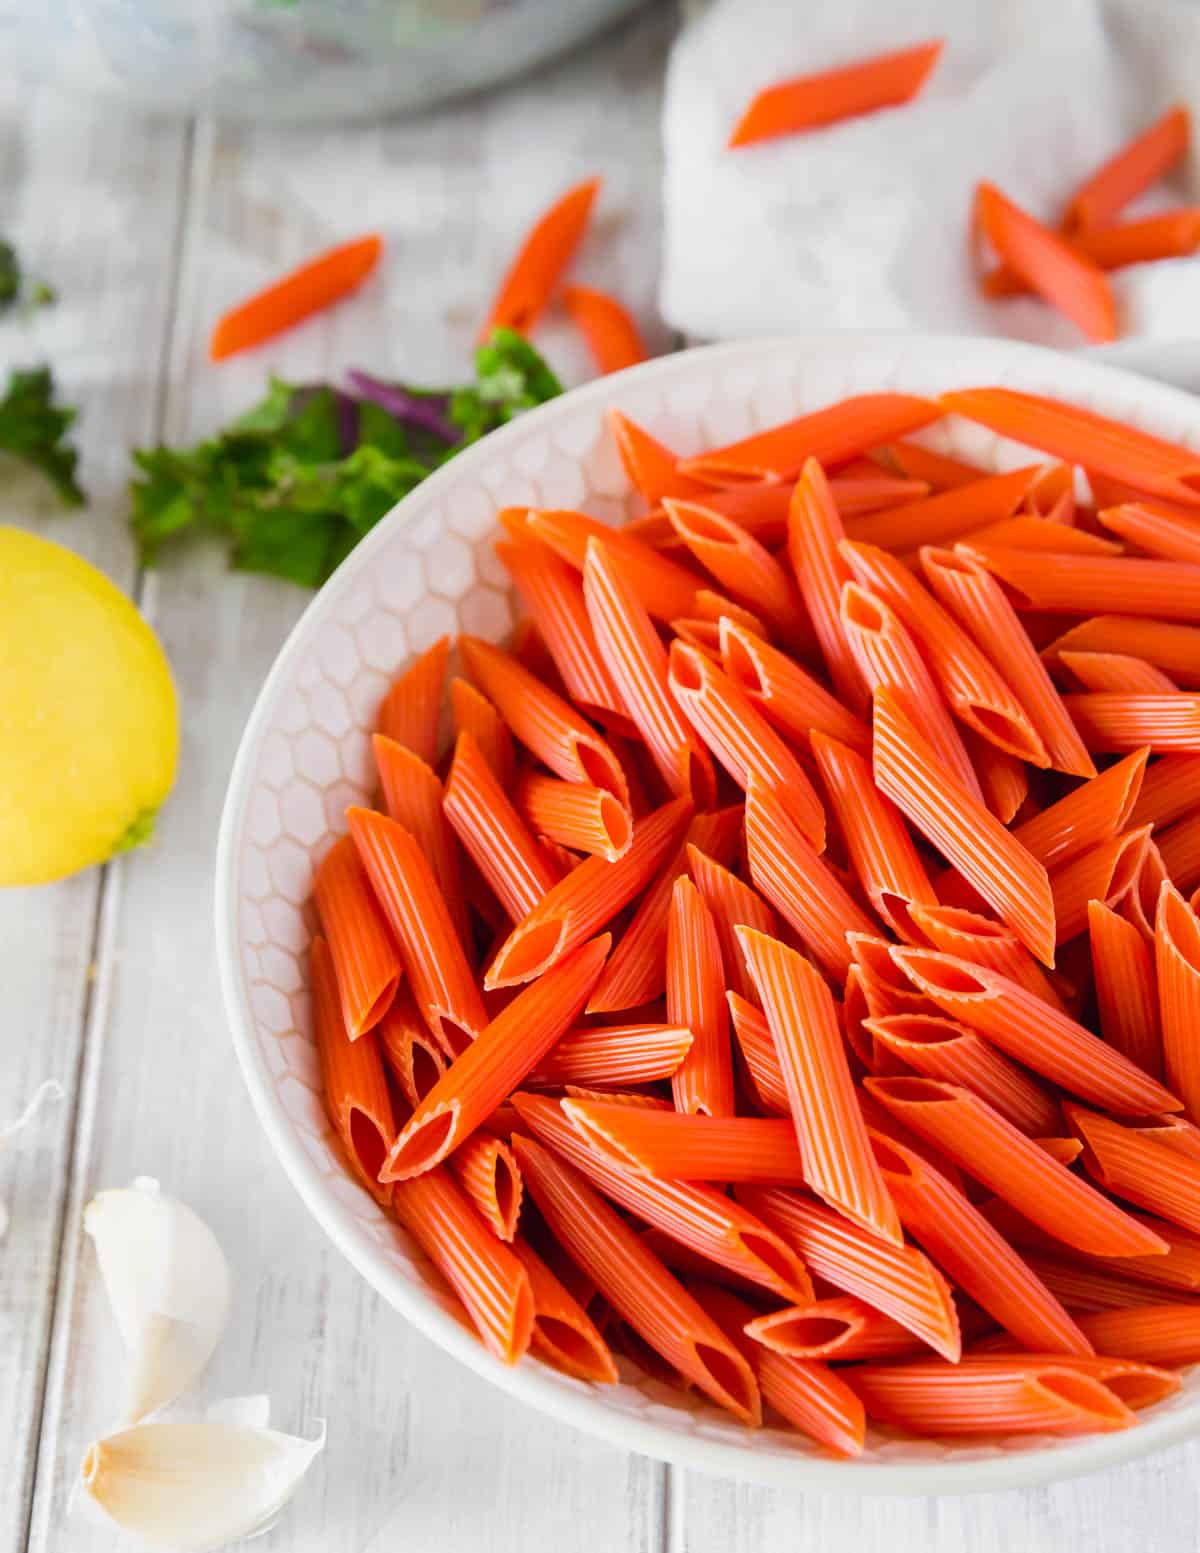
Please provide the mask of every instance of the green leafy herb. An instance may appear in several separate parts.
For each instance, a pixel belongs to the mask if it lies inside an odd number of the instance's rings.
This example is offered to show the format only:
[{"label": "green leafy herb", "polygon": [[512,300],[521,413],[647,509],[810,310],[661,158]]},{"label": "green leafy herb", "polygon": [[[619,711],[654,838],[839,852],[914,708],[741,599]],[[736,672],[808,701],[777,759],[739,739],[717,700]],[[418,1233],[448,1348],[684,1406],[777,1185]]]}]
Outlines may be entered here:
[{"label": "green leafy herb", "polygon": [[76,416],[75,409],[55,405],[53,376],[49,368],[43,367],[11,373],[5,395],[0,401],[0,453],[10,455],[42,471],[53,484],[64,502],[72,506],[82,504],[84,495],[75,478],[77,452],[63,440]]},{"label": "green leafy herb", "polygon": [[234,568],[265,573],[309,587],[319,586],[356,544],[399,500],[460,449],[521,412],[562,392],[561,384],[532,347],[512,331],[498,331],[477,353],[475,382],[455,390],[430,390],[383,383],[363,373],[350,373],[356,395],[328,385],[300,386],[273,379],[265,398],[213,438],[188,449],[154,448],[132,454],[140,475],[131,483],[132,523],[145,563],[153,564],[163,543],[188,530],[202,530],[228,539]]},{"label": "green leafy herb", "polygon": [[46,282],[31,280],[24,275],[15,249],[10,243],[0,238],[0,315],[21,304],[31,308],[50,304],[57,300],[55,291]]}]

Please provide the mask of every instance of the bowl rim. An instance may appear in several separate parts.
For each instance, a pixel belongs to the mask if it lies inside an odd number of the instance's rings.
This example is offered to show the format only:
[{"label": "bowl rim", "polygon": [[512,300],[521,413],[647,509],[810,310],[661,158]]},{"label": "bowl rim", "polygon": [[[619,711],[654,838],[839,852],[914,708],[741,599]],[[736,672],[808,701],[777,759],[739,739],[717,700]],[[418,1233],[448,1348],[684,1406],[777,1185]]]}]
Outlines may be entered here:
[{"label": "bowl rim", "polygon": [[[289,1180],[328,1237],[365,1280],[426,1337],[511,1397],[619,1447],[710,1474],[769,1486],[839,1494],[912,1496],[994,1491],[1053,1482],[1136,1460],[1200,1433],[1200,1400],[1195,1407],[1141,1422],[1134,1428],[1040,1449],[968,1456],[888,1462],[732,1450],[727,1444],[634,1415],[596,1407],[592,1388],[524,1362],[510,1367],[492,1356],[455,1317],[387,1267],[376,1246],[354,1228],[295,1133],[259,1053],[254,1018],[239,967],[237,869],[247,815],[251,773],[277,693],[303,655],[307,636],[395,531],[447,489],[540,425],[547,430],[555,420],[593,402],[600,413],[616,387],[685,375],[695,366],[731,365],[770,352],[799,360],[817,350],[868,349],[874,341],[886,352],[954,349],[963,355],[965,372],[981,352],[990,371],[1061,358],[1064,353],[1005,339],[907,331],[830,331],[774,336],[688,348],[573,388],[465,449],[397,504],[353,550],[307,606],[280,648],[243,729],[230,775],[217,839],[214,894],[215,934],[219,980],[235,1052],[255,1111]],[[1183,390],[1153,382],[1119,366],[1077,356],[1068,358],[1093,378],[1139,394],[1150,409],[1192,417],[1200,435],[1200,404]]]}]

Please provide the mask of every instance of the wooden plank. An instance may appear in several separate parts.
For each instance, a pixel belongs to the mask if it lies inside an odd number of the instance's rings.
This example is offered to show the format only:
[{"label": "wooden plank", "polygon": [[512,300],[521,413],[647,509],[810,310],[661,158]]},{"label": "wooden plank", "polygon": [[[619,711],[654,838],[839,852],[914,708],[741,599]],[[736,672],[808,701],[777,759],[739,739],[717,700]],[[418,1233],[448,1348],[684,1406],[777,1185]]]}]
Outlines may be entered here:
[{"label": "wooden plank", "polygon": [[[50,361],[64,400],[80,407],[81,478],[92,499],[85,510],[66,512],[40,478],[5,460],[0,480],[0,521],[36,530],[84,554],[127,589],[134,582],[135,562],[124,524],[124,448],[153,435],[159,363],[167,322],[185,129],[120,120],[108,110],[64,106],[52,94],[0,79],[0,227],[33,273],[54,284],[61,300],[28,322],[7,320],[0,334],[0,368]],[[57,1078],[67,1091],[0,1159],[0,1191],[12,1211],[9,1233],[0,1251],[0,1417],[9,1421],[6,1470],[0,1474],[0,1547],[22,1545],[32,1483],[75,1114],[84,1019],[92,997],[96,929],[104,875],[94,870],[56,886],[0,892],[0,1025],[5,1035],[0,1065],[0,1124],[16,1114],[43,1078]]]},{"label": "wooden plank", "polygon": [[[154,854],[125,864],[104,925],[113,940],[100,985],[112,997],[108,1017],[91,1032],[77,1149],[80,1162],[65,1244],[30,1545],[40,1553],[101,1553],[121,1539],[64,1512],[84,1446],[112,1420],[122,1367],[91,1252],[73,1226],[92,1191],[152,1173],[209,1219],[235,1267],[238,1291],[230,1330],[200,1394],[269,1391],[280,1427],[302,1429],[327,1416],[330,1444],[295,1506],[260,1546],[291,1551],[436,1546],[448,1553],[502,1553],[549,1538],[561,1553],[604,1547],[658,1550],[664,1470],[563,1428],[510,1402],[435,1350],[371,1293],[313,1226],[261,1136],[238,1075],[216,987],[210,928],[213,844],[230,763],[259,683],[309,596],[285,584],[228,573],[216,549],[200,543],[168,557],[147,591],[147,604],[177,670],[184,713],[181,771]],[[670,17],[647,15],[580,55],[498,93],[416,120],[376,128],[298,131],[203,129],[197,135],[167,422],[167,440],[192,441],[244,407],[261,391],[268,368],[298,381],[360,364],[394,375],[462,378],[491,281],[528,215],[601,161],[614,177],[585,273],[650,309],[658,219],[657,97]],[[387,263],[356,299],[270,348],[214,369],[204,357],[211,320],[232,300],[325,243],[374,226],[390,239]],[[562,333],[547,333],[548,344],[575,374]]]}]

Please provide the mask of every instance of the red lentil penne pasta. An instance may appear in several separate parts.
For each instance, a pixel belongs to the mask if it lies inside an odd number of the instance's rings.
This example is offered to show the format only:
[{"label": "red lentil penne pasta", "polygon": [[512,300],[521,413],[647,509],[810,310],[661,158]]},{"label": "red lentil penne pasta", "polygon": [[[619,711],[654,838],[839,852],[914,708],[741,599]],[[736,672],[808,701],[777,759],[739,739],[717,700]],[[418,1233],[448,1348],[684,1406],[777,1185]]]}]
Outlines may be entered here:
[{"label": "red lentil penne pasta", "polygon": [[980,564],[955,552],[928,548],[920,552],[924,576],[942,604],[983,651],[997,672],[1003,674],[1042,740],[1052,767],[1071,775],[1092,777],[1097,771],[1043,663],[998,581]]},{"label": "red lentil penne pasta", "polygon": [[831,805],[839,824],[852,865],[875,912],[896,936],[906,941],[921,941],[920,933],[915,933],[909,913],[914,904],[935,906],[938,900],[907,829],[895,808],[875,787],[870,764],[857,752],[814,730],[811,747]]},{"label": "red lentil penne pasta", "polygon": [[727,675],[785,738],[803,747],[811,731],[819,731],[864,754],[870,754],[870,732],[866,724],[849,711],[792,658],[734,621],[725,617],[719,624],[719,637],[722,665]]},{"label": "red lentil penne pasta", "polygon": [[311,944],[309,962],[313,1017],[313,1034],[319,1060],[325,1108],[352,1169],[376,1198],[387,1197],[378,1180],[382,1162],[395,1136],[395,1123],[377,1035],[371,1029],[352,1039],[345,1023],[331,953],[325,940],[317,936]]},{"label": "red lentil penne pasta", "polygon": [[394,1142],[384,1168],[385,1179],[404,1180],[427,1171],[451,1155],[508,1096],[564,1034],[578,1016],[598,976],[611,942],[606,934],[568,956],[510,1002],[447,1071],[412,1114]]},{"label": "red lentil penne pasta", "polygon": [[588,287],[576,285],[565,287],[562,294],[563,303],[569,315],[586,342],[600,373],[605,374],[621,370],[645,360],[649,354],[637,324],[627,309],[613,297]]},{"label": "red lentil penne pasta", "polygon": [[754,996],[754,987],[735,930],[738,925],[745,925],[777,937],[777,925],[774,913],[755,891],[695,844],[687,846],[687,867],[692,880],[713,917],[726,979],[733,991],[748,999]]},{"label": "red lentil penne pasta", "polygon": [[460,1186],[493,1233],[503,1241],[511,1243],[515,1236],[521,1207],[522,1181],[519,1168],[508,1144],[489,1131],[479,1131],[463,1143],[450,1158],[449,1165]]},{"label": "red lentil penne pasta", "polygon": [[526,334],[541,316],[559,279],[573,257],[585,231],[602,179],[595,177],[576,184],[546,209],[527,233],[493,301],[478,338],[481,344],[498,328],[508,328]]},{"label": "red lentil penne pasta", "polygon": [[1177,1303],[1155,1303],[1105,1311],[1083,1316],[1079,1323],[1098,1351],[1158,1366],[1177,1368],[1196,1363],[1200,1358],[1200,1305]]},{"label": "red lentil penne pasta", "polygon": [[1170,622],[1109,615],[1100,615],[1080,622],[1043,649],[1043,658],[1052,663],[1063,650],[1123,653],[1146,661],[1161,669],[1186,688],[1200,688],[1200,629]]},{"label": "red lentil penne pasta", "polygon": [[441,1167],[414,1179],[397,1182],[392,1189],[393,1210],[458,1295],[486,1348],[508,1365],[517,1362],[529,1347],[534,1317],[534,1307],[528,1274],[510,1248],[495,1237],[449,1172]]},{"label": "red lentil penne pasta", "polygon": [[1084,692],[1064,696],[1063,700],[1085,743],[1091,751],[1120,752],[1145,747],[1154,752],[1200,752],[1200,694],[1184,693],[1148,695],[1101,692]]},{"label": "red lentil penne pasta", "polygon": [[1147,769],[1128,820],[1131,825],[1153,824],[1158,830],[1171,825],[1200,804],[1200,754],[1171,754],[1153,762]]},{"label": "red lentil penne pasta", "polygon": [[850,577],[849,569],[838,550],[846,532],[824,472],[817,459],[808,459],[795,485],[788,511],[787,536],[789,559],[836,695],[851,713],[860,714],[866,709],[868,682],[850,646],[840,611],[841,590]]},{"label": "red lentil penne pasta", "polygon": [[1075,678],[1085,691],[1122,693],[1138,695],[1167,695],[1176,693],[1180,687],[1163,672],[1145,660],[1121,654],[1060,650],[1056,661]]},{"label": "red lentil penne pasta", "polygon": [[700,482],[689,479],[678,471],[678,458],[676,454],[621,412],[613,408],[608,411],[608,419],[625,472],[635,488],[652,506],[657,506],[667,496],[687,496],[704,491],[706,487]]},{"label": "red lentil penne pasta", "polygon": [[1075,1314],[1083,1330],[1088,1331],[1087,1315],[1093,1312],[1141,1307],[1153,1304],[1173,1304],[1172,1291],[1155,1287],[1120,1273],[1101,1270],[1096,1259],[1089,1263],[1063,1261],[1028,1249],[1023,1252],[1024,1260],[1065,1307]]},{"label": "red lentil penne pasta", "polygon": [[923,940],[934,948],[987,969],[994,970],[1014,981],[1056,1009],[1063,1010],[1063,1001],[1050,978],[1010,930],[987,917],[963,908],[921,904],[913,908],[912,919],[921,936],[913,941],[920,945]]},{"label": "red lentil penne pasta", "polygon": [[628,809],[607,790],[584,783],[563,781],[529,768],[518,777],[514,793],[516,804],[533,832],[573,851],[615,861],[628,851],[633,836],[633,824]]},{"label": "red lentil penne pasta", "polygon": [[1109,1275],[1116,1272],[1123,1278],[1139,1280],[1147,1290],[1146,1299],[1154,1297],[1154,1289],[1166,1289],[1188,1293],[1200,1290],[1200,1237],[1162,1218],[1126,1206],[1127,1216],[1145,1224],[1167,1244],[1167,1252],[1119,1260],[1092,1257],[1065,1247],[1063,1243],[1031,1223],[1008,1204],[992,1197],[980,1205],[987,1218],[1014,1244],[1061,1258],[1069,1257],[1073,1267],[1078,1264],[1092,1271]]},{"label": "red lentil penne pasta", "polygon": [[640,1219],[731,1272],[790,1300],[811,1299],[813,1287],[799,1255],[752,1211],[712,1189],[695,1183],[650,1179],[625,1170],[591,1147],[562,1111],[559,1101],[520,1093],[513,1099],[528,1130],[558,1157],[584,1174],[605,1196]]},{"label": "red lentil penne pasta", "polygon": [[915,990],[910,980],[892,959],[890,942],[880,937],[856,933],[849,936],[849,945],[866,994],[866,999],[871,1017],[884,1017],[897,1012],[936,1013],[936,1007],[921,993]]},{"label": "red lentil penne pasta", "polygon": [[620,697],[668,789],[678,796],[694,796],[699,806],[711,808],[717,790],[711,758],[669,690],[667,654],[650,615],[630,583],[617,553],[599,540],[590,539],[584,567],[584,593],[588,613],[603,660],[619,690]]},{"label": "red lentil penne pasta", "polygon": [[890,954],[916,987],[952,1018],[971,1026],[1011,1057],[1076,1094],[1121,1113],[1144,1115],[1181,1109],[1181,1102],[1126,1058],[1065,1014],[1049,1006],[1030,991],[998,973],[936,951],[893,946]]},{"label": "red lentil penne pasta", "polygon": [[1148,944],[1153,947],[1155,940],[1155,918],[1160,893],[1167,876],[1159,851],[1152,839],[1147,844],[1141,868],[1133,886],[1117,905],[1121,914],[1137,928]]},{"label": "red lentil penne pasta", "polygon": [[875,451],[875,456],[908,478],[926,481],[933,491],[945,491],[984,478],[988,471],[910,441],[896,441]]},{"label": "red lentil penne pasta", "polygon": [[1161,833],[1158,838],[1158,847],[1166,873],[1180,891],[1189,893],[1200,880],[1200,807]]},{"label": "red lentil penne pasta", "polygon": [[794,1124],[789,1119],[707,1115],[629,1106],[601,1099],[590,1101],[562,1100],[562,1109],[590,1146],[622,1169],[659,1179],[804,1185],[804,1172]]},{"label": "red lentil penne pasta", "polygon": [[[786,540],[788,515],[792,494],[791,485],[781,484],[737,485],[724,489],[701,488],[703,505],[730,517],[761,543],[773,549]],[[837,512],[843,517],[871,512],[923,498],[931,493],[927,482],[897,477],[882,470],[867,459],[856,464],[846,466],[828,482]],[[684,548],[664,510],[627,526],[648,542],[664,543],[667,548]]]},{"label": "red lentil penne pasta", "polygon": [[833,477],[829,483],[836,507],[843,518],[874,512],[920,500],[930,495],[930,486],[923,480],[898,478],[882,472],[859,475],[844,471],[842,475]]},{"label": "red lentil penne pasta", "polygon": [[530,1351],[560,1371],[584,1381],[607,1384],[617,1384],[619,1376],[608,1345],[582,1305],[526,1240],[518,1235],[512,1242],[512,1250],[524,1268],[528,1278],[534,1309]]},{"label": "red lentil penne pasta", "polygon": [[619,559],[624,580],[635,592],[652,617],[665,623],[694,614],[696,593],[705,586],[697,574],[624,532],[613,528],[598,520],[573,511],[533,510],[528,515],[528,528],[531,535],[545,543],[565,560],[582,572],[585,564],[589,539],[597,539],[613,550]]},{"label": "red lentil penne pasta", "polygon": [[456,677],[451,681],[449,695],[453,730],[456,742],[463,732],[470,733],[501,788],[506,789],[511,785],[515,772],[515,753],[511,734],[493,705],[469,681]]},{"label": "red lentil penne pasta", "polygon": [[[1112,270],[1156,260],[1186,257],[1195,252],[1200,243],[1200,211],[1193,207],[1180,207],[1146,218],[1093,229],[1072,232],[1068,240],[1073,249],[1102,270]],[[1022,281],[1007,267],[1000,267],[981,277],[980,287],[984,294],[992,299],[1020,295],[1027,289]]]},{"label": "red lentil penne pasta", "polygon": [[1014,756],[981,739],[972,730],[964,730],[963,742],[973,766],[985,804],[1003,825],[1009,825],[1029,797],[1029,782],[1025,764]]},{"label": "red lentil penne pasta", "polygon": [[1110,226],[1125,206],[1171,170],[1187,153],[1190,135],[1190,118],[1185,107],[1175,106],[1147,129],[1126,144],[1075,191],[1068,204],[1064,221],[1064,229],[1073,234]]},{"label": "red lentil penne pasta", "polygon": [[1130,503],[1100,511],[1097,515],[1104,527],[1152,556],[1193,564],[1200,564],[1200,521],[1155,508],[1151,505]]},{"label": "red lentil penne pasta", "polygon": [[925,1159],[887,1136],[871,1133],[876,1157],[905,1229],[949,1277],[1007,1331],[1033,1352],[1086,1354],[1091,1351],[1088,1340],[1051,1291],[967,1197]]},{"label": "red lentil penne pasta", "polygon": [[1106,1042],[1152,1076],[1161,1077],[1163,1069],[1157,986],[1153,953],[1137,928],[1100,900],[1087,903],[1089,936],[1100,1029]]},{"label": "red lentil penne pasta", "polygon": [[810,458],[828,469],[844,463],[869,448],[928,425],[943,413],[936,402],[904,394],[880,393],[852,397],[725,446],[681,461],[680,472],[705,483],[721,486],[747,481],[784,481],[795,478]]},{"label": "red lentil penne pasta", "polygon": [[1129,827],[1144,824],[1153,817],[1141,812],[1140,796],[1149,752],[1144,746],[1106,769],[1089,781],[1083,781],[1060,800],[1014,828],[1012,836],[1049,869],[1059,867],[1081,852]]},{"label": "red lentil penne pasta", "polygon": [[736,148],[779,136],[799,133],[832,124],[843,119],[906,103],[917,95],[937,63],[944,45],[940,39],[814,74],[782,81],[758,91],[733,130],[728,146]]},{"label": "red lentil penne pasta", "polygon": [[467,957],[473,957],[473,941],[466,907],[459,856],[455,838],[443,812],[443,786],[437,775],[418,755],[384,735],[375,734],[372,745],[384,801],[389,816],[413,835],[430,866]]},{"label": "red lentil penne pasta", "polygon": [[775,1117],[790,1118],[790,1106],[781,1066],[765,1016],[745,998],[730,990],[727,996],[733,1030],[761,1108]]},{"label": "red lentil penne pasta", "polygon": [[840,1295],[814,1301],[806,1305],[786,1307],[746,1321],[746,1334],[771,1352],[800,1359],[837,1361],[900,1356],[926,1351],[924,1343],[903,1326],[853,1295]]},{"label": "red lentil penne pasta", "polygon": [[629,720],[623,697],[596,642],[577,571],[541,541],[496,544],[495,550],[514,582],[551,655],[568,696],[584,714],[619,732],[629,730]]},{"label": "red lentil penne pasta", "polygon": [[668,916],[666,970],[667,1015],[671,1022],[691,1029],[693,1039],[689,1050],[672,1077],[672,1092],[677,1112],[730,1117],[735,1111],[732,1059],[721,947],[713,916],[691,879],[682,874],[674,883]]},{"label": "red lentil penne pasta", "polygon": [[1002,824],[943,768],[934,751],[885,690],[875,696],[874,769],[876,785],[946,858],[1044,964],[1053,965],[1055,939],[1053,902],[1045,868]]},{"label": "red lentil penne pasta", "polygon": [[412,834],[385,816],[366,809],[352,807],[346,811],[350,832],[373,888],[399,946],[402,963],[417,1006],[446,1055],[451,1057],[478,1034],[487,1022],[483,1002],[432,869]]},{"label": "red lentil penne pasta", "polygon": [[829,973],[843,983],[852,960],[847,933],[873,934],[875,927],[834,874],[811,847],[772,792],[760,792],[756,780],[751,785],[746,806],[746,841],[751,883],[797,933]]},{"label": "red lentil penne pasta", "polygon": [[813,1272],[839,1289],[855,1296],[897,1321],[953,1363],[961,1356],[961,1339],[958,1316],[949,1286],[934,1264],[913,1245],[893,1245],[845,1219],[834,1210],[794,1192],[774,1187],[737,1187],[737,1198],[774,1228],[803,1255]]},{"label": "red lentil penne pasta", "polygon": [[973,220],[976,228],[984,234],[1002,265],[1066,316],[1094,343],[1115,341],[1118,334],[1115,301],[1106,274],[1059,236],[1005,197],[994,185],[984,182],[977,185]]},{"label": "red lentil penne pasta", "polygon": [[753,780],[765,794],[775,797],[808,843],[820,852],[825,842],[825,814],[816,792],[792,751],[729,678],[695,649],[675,640],[669,656],[669,689],[696,731],[737,784],[746,791]]},{"label": "red lentil penne pasta", "polygon": [[961,540],[962,552],[974,558],[1003,583],[1017,608],[1081,614],[1096,610],[1124,610],[1125,614],[1189,622],[1200,621],[1200,567],[1189,563],[1137,557],[1037,554]]},{"label": "red lentil penne pasta", "polygon": [[985,476],[918,501],[848,520],[845,531],[850,539],[902,554],[930,545],[942,545],[1015,515],[1041,471],[1041,466],[1034,465],[1000,474]]},{"label": "red lentil penne pasta", "polygon": [[1137,1417],[1119,1395],[1097,1377],[1081,1374],[1058,1356],[1041,1357],[1019,1354],[967,1360],[957,1366],[931,1359],[893,1364],[867,1364],[854,1368],[851,1385],[864,1403],[869,1416],[917,1435],[948,1436],[1099,1433],[1128,1428]]},{"label": "red lentil penne pasta", "polygon": [[1081,854],[1049,876],[1054,900],[1058,943],[1065,943],[1087,930],[1089,903],[1098,902],[1110,906],[1116,905],[1132,887],[1142,865],[1151,827],[1145,826],[1112,838]]},{"label": "red lentil penne pasta", "polygon": [[614,1091],[594,1090],[567,1082],[563,1087],[564,1092],[563,1103],[567,1100],[615,1105],[623,1109],[627,1108],[671,1114],[676,1114],[670,1100],[658,1094],[639,1091]]},{"label": "red lentil penne pasta", "polygon": [[376,1028],[383,1059],[408,1105],[414,1110],[446,1071],[446,1059],[441,1049],[430,1034],[414,1003],[410,990],[405,985],[399,991],[394,1002]]},{"label": "red lentil penne pasta", "polygon": [[1166,1080],[1183,1100],[1186,1111],[1193,1121],[1200,1119],[1200,920],[1170,881],[1161,887],[1155,922],[1155,949],[1163,1060]]},{"label": "red lentil penne pasta", "polygon": [[970,543],[1013,548],[1028,552],[1041,552],[1109,556],[1123,554],[1123,546],[1116,542],[1106,540],[1086,530],[1030,514],[1019,514],[1011,518],[974,531],[968,537]]},{"label": "red lentil penne pasta", "polygon": [[873,1156],[851,1078],[834,1000],[824,980],[809,962],[777,940],[742,926],[736,931],[760,997],[779,1059],[809,1189],[859,1225],[898,1246],[903,1240],[898,1219]]},{"label": "red lentil penne pasta", "polygon": [[1200,1233],[1200,1160],[1162,1141],[1160,1137],[1069,1102],[1064,1108],[1068,1121],[1084,1143],[1083,1162],[1088,1172],[1111,1193],[1195,1233]]},{"label": "red lentil penne pasta", "polygon": [[775,557],[733,519],[700,503],[668,498],[663,502],[674,528],[692,555],[736,600],[754,609],[777,639],[795,646],[802,645],[806,634],[796,628],[804,619],[805,605],[793,579]]},{"label": "red lentil penne pasta", "polygon": [[530,673],[535,675],[558,693],[563,689],[555,667],[541,635],[531,617],[523,616],[514,627],[509,643],[509,650],[513,658]]},{"label": "red lentil penne pasta", "polygon": [[941,396],[942,409],[987,426],[992,430],[1072,464],[1121,480],[1152,496],[1160,496],[1191,506],[1200,505],[1200,458],[1189,449],[1169,443],[1116,421],[1054,399],[997,387],[952,391]]},{"label": "red lentil penne pasta", "polygon": [[1048,1135],[1061,1125],[1058,1106],[1044,1089],[982,1037],[962,1023],[941,1016],[898,1014],[866,1020],[866,1029],[908,1068],[924,1076],[960,1085],[985,1100],[1014,1126],[1033,1137]]},{"label": "red lentil penne pasta", "polygon": [[415,660],[394,682],[381,704],[378,716],[379,731],[411,751],[431,766],[436,763],[441,702],[449,653],[449,639],[443,636]]},{"label": "red lentil penne pasta", "polygon": [[350,1040],[356,1040],[380,1021],[394,999],[402,976],[400,955],[381,912],[352,839],[346,835],[334,843],[315,872],[314,894],[328,950],[336,975],[342,1014]]},{"label": "red lentil penne pasta", "polygon": [[1109,1201],[1001,1117],[991,1106],[963,1087],[922,1077],[865,1080],[866,1090],[890,1109],[901,1121],[945,1152],[952,1160],[1028,1218],[1068,1244],[1097,1255],[1133,1256],[1165,1249],[1162,1240]]},{"label": "red lentil penne pasta", "polygon": [[671,1077],[685,1057],[693,1041],[692,1031],[684,1026],[648,1024],[577,1026],[563,1036],[529,1076],[529,1083],[550,1086],[573,1083],[607,1088],[644,1083]]},{"label": "red lentil penne pasta", "polygon": [[732,860],[742,829],[741,808],[732,807],[693,816],[678,849],[669,859],[654,882],[645,891],[629,925],[612,954],[587,1008],[590,1014],[617,1012],[638,1007],[664,994],[666,982],[666,946],[668,917],[674,881],[686,868],[686,847],[690,842],[723,863]]}]

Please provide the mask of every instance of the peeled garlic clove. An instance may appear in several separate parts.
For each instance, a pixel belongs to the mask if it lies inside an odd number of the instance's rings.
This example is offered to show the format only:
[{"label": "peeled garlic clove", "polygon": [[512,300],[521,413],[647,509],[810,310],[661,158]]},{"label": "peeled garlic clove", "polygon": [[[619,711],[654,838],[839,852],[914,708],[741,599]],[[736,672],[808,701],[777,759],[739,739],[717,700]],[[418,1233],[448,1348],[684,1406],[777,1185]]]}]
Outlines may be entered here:
[{"label": "peeled garlic clove", "polygon": [[120,1431],[93,1444],[84,1457],[82,1473],[85,1492],[111,1519],[155,1545],[203,1553],[264,1529],[286,1504],[325,1442],[325,1425],[311,1442],[278,1431],[212,1422],[150,1423]]},{"label": "peeled garlic clove", "polygon": [[[65,1093],[62,1087],[56,1080],[47,1080],[40,1085],[19,1115],[11,1122],[0,1128],[0,1150],[32,1121],[43,1104],[50,1099],[61,1099]],[[0,1201],[0,1240],[6,1234],[9,1221],[8,1211],[4,1203]]]},{"label": "peeled garlic clove", "polygon": [[113,1312],[130,1358],[130,1374],[123,1422],[133,1423],[175,1399],[195,1379],[209,1359],[225,1327],[232,1286],[228,1264],[211,1230],[190,1207],[162,1193],[156,1180],[138,1177],[130,1188],[100,1192],[84,1211],[84,1227],[95,1243],[100,1268]]}]

